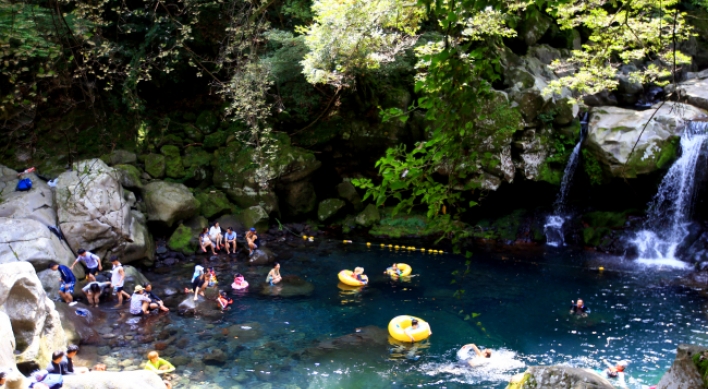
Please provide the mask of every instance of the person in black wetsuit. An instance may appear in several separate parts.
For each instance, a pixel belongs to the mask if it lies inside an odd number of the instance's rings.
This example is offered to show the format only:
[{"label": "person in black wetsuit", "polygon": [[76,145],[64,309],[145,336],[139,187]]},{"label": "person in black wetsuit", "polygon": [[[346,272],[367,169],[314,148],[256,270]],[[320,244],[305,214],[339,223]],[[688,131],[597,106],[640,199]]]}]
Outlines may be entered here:
[{"label": "person in black wetsuit", "polygon": [[582,299],[578,299],[576,303],[576,301],[571,301],[572,306],[571,304],[570,314],[579,316],[584,317],[586,317],[589,312],[589,310],[585,305],[583,300]]}]

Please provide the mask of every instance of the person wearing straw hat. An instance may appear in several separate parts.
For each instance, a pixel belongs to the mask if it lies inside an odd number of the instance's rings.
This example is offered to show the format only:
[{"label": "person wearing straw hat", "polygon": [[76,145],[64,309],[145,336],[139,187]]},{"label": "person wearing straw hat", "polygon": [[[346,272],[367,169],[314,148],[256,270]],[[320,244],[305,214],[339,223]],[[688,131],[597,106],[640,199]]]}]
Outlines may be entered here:
[{"label": "person wearing straw hat", "polygon": [[131,296],[130,307],[130,313],[135,316],[140,316],[149,314],[149,310],[157,309],[158,307],[157,303],[152,303],[150,298],[144,294],[144,288],[140,285],[136,285],[134,290],[134,294]]}]

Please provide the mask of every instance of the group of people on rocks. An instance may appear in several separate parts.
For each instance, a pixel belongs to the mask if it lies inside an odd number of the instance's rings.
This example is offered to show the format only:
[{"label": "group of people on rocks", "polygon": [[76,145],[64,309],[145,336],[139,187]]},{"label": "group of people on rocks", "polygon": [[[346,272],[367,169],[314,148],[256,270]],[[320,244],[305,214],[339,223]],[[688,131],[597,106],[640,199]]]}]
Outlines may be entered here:
[{"label": "group of people on rocks", "polygon": [[[235,254],[237,249],[237,238],[238,236],[233,227],[228,227],[224,235],[217,221],[209,228],[205,227],[199,235],[200,250],[206,254],[209,248],[213,256],[222,249],[225,249],[227,254]],[[249,251],[249,255],[252,255],[255,249],[258,248],[258,236],[255,228],[251,227],[245,234],[246,243]]]},{"label": "group of people on rocks", "polygon": [[[100,363],[96,365],[91,369],[74,365],[74,359],[79,351],[79,347],[75,345],[71,345],[64,351],[60,350],[52,353],[51,360],[45,369],[36,371],[31,374],[28,387],[34,389],[58,389],[63,387],[63,376],[78,374],[84,374],[90,371],[106,371],[106,366]],[[144,370],[155,372],[163,377],[163,382],[168,389],[172,389],[172,384],[165,375],[174,371],[175,367],[168,361],[159,357],[158,351],[150,351],[147,355],[147,359]],[[6,378],[4,372],[0,372],[0,386],[4,385]]]}]

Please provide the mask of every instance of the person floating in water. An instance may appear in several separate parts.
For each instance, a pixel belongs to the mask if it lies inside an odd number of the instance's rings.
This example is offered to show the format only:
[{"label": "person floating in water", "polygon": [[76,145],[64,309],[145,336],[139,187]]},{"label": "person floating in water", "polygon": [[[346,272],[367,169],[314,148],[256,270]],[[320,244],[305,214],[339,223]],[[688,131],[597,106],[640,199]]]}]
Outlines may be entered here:
[{"label": "person floating in water", "polygon": [[362,267],[356,267],[354,270],[353,275],[357,280],[361,282],[365,285],[368,284],[368,277],[362,273],[364,273],[364,268]]},{"label": "person floating in water", "polygon": [[402,273],[403,272],[399,269],[397,264],[395,262],[391,267],[387,268],[387,270],[383,273],[394,277],[400,277]]},{"label": "person floating in water", "polygon": [[266,281],[268,283],[272,286],[278,283],[282,280],[282,278],[280,274],[280,264],[276,262],[273,268],[268,274]]},{"label": "person floating in water", "polygon": [[624,360],[617,362],[617,364],[613,365],[606,360],[602,361],[609,367],[604,370],[608,378],[616,378],[620,387],[627,388],[626,384],[624,374],[625,376],[625,370],[629,363],[628,361]]},{"label": "person floating in water", "polygon": [[225,291],[221,291],[217,300],[222,311],[227,309],[229,305],[233,304],[233,299],[229,298],[228,297]]},{"label": "person floating in water", "polygon": [[403,332],[410,338],[411,342],[415,342],[415,340],[412,334],[412,332],[427,328],[428,332],[429,332],[429,336],[432,335],[432,332],[429,325],[425,322],[422,324],[419,323],[417,319],[412,319],[411,324],[411,326],[406,328]]},{"label": "person floating in water", "polygon": [[492,354],[492,349],[486,349],[482,351],[474,344],[466,344],[458,351],[458,356],[464,352],[465,352],[469,355],[470,350],[475,352],[475,356],[471,358],[466,360],[467,364],[472,367],[476,367],[481,365],[486,362],[486,359],[491,358]]},{"label": "person floating in water", "polygon": [[589,310],[585,305],[583,300],[582,299],[578,299],[576,303],[576,301],[571,301],[571,305],[570,314],[575,315],[582,317],[587,317]]}]

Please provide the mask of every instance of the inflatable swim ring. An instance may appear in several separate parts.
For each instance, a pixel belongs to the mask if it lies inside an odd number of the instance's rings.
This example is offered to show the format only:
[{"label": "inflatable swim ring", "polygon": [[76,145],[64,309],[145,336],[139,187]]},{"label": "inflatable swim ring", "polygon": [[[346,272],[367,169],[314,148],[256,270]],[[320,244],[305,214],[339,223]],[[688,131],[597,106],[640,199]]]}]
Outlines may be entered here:
[{"label": "inflatable swim ring", "polygon": [[[412,269],[408,264],[402,263],[398,263],[397,266],[400,271],[401,271],[401,275],[398,277],[405,277],[410,275],[412,271]],[[391,267],[387,270],[388,274],[392,277],[396,277],[396,275],[391,271]]]},{"label": "inflatable swim ring", "polygon": [[248,282],[244,280],[241,284],[240,286],[235,284],[236,283],[232,283],[232,285],[231,285],[234,290],[241,290],[246,288],[249,286]]},{"label": "inflatable swim ring", "polygon": [[419,328],[411,333],[415,342],[421,341],[427,339],[429,336],[429,325],[423,320],[419,318],[407,315],[401,315],[393,318],[390,322],[388,327],[389,333],[396,340],[410,343],[410,337],[405,333],[405,329],[411,326],[411,319],[417,319],[419,323]]},{"label": "inflatable swim ring", "polygon": [[361,286],[365,285],[365,283],[356,279],[351,270],[343,270],[338,273],[338,277],[341,282],[347,285],[354,286]]},{"label": "inflatable swim ring", "polygon": [[339,282],[337,286],[341,291],[348,292],[357,292],[361,290],[363,286],[364,285],[360,285],[354,286],[345,284],[341,282]]}]

